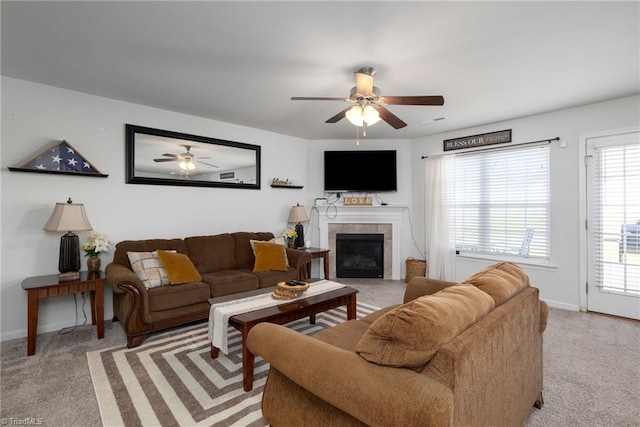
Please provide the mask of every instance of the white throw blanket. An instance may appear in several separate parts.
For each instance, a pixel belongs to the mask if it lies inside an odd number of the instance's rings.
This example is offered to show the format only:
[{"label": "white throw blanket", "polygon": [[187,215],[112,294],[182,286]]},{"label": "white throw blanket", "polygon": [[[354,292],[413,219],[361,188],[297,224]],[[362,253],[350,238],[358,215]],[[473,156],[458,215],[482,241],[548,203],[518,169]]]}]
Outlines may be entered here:
[{"label": "white throw blanket", "polygon": [[327,280],[318,281],[310,283],[310,286],[300,297],[289,300],[277,300],[272,297],[270,293],[234,300],[212,305],[210,310],[208,331],[209,339],[213,345],[225,354],[229,353],[227,341],[228,323],[229,318],[235,315],[279,305],[300,299],[338,289],[345,287],[345,285],[335,282]]}]

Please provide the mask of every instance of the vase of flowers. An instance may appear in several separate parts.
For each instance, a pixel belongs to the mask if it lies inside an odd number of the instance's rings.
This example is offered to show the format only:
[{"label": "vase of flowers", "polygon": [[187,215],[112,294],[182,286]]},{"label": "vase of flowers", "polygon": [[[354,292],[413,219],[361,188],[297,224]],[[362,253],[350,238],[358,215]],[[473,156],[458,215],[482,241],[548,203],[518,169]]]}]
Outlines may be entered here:
[{"label": "vase of flowers", "polygon": [[88,257],[87,262],[87,267],[89,272],[96,272],[100,270],[101,261],[98,254],[101,252],[107,252],[109,245],[108,236],[103,233],[93,232],[88,238],[85,244],[81,245],[86,257]]},{"label": "vase of flowers", "polygon": [[295,239],[297,238],[297,234],[295,230],[293,229],[287,229],[283,232],[283,236],[287,241],[288,247],[290,248],[294,248],[295,246]]}]

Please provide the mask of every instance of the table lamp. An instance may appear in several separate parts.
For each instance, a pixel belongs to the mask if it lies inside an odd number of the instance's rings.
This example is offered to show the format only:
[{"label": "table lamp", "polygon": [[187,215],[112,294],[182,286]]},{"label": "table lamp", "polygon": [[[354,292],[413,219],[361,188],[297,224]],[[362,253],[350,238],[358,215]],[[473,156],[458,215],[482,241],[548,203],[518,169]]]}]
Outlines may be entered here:
[{"label": "table lamp", "polygon": [[53,232],[67,232],[61,238],[60,242],[59,261],[59,270],[61,279],[74,279],[79,278],[80,264],[80,247],[78,235],[73,231],[88,231],[92,230],[83,205],[75,203],[74,204],[70,197],[66,203],[56,203],[53,211],[43,230]]},{"label": "table lamp", "polygon": [[292,207],[290,213],[288,220],[289,223],[296,223],[295,229],[297,236],[295,242],[295,247],[300,248],[304,247],[304,235],[303,226],[300,222],[305,222],[309,220],[309,218],[303,206],[297,205]]}]

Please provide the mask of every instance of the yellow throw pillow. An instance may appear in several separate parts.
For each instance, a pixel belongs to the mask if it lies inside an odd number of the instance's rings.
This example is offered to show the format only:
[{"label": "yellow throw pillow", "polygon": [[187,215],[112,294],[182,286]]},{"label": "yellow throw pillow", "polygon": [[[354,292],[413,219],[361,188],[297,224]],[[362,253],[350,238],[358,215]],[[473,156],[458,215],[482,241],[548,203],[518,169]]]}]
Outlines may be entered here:
[{"label": "yellow throw pillow", "polygon": [[203,279],[192,262],[187,256],[183,254],[164,251],[158,251],[158,256],[169,278],[171,285],[176,285],[191,282],[201,281]]},{"label": "yellow throw pillow", "polygon": [[287,271],[286,255],[286,251],[284,246],[280,244],[256,241],[254,244],[255,254],[255,262],[253,272],[272,271]]},{"label": "yellow throw pillow", "polygon": [[[274,243],[282,245],[286,247],[286,243],[284,237],[280,236],[272,238],[271,239],[267,241],[255,240],[251,240],[249,241],[254,255],[255,257],[255,242],[263,242]],[[290,265],[285,250],[285,257],[287,268]]]}]

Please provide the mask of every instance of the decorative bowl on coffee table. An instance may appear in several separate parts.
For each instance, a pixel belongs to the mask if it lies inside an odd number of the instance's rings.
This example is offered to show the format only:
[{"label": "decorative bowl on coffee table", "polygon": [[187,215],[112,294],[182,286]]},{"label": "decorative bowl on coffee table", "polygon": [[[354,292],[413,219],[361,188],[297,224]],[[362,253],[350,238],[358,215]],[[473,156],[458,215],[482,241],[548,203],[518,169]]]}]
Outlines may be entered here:
[{"label": "decorative bowl on coffee table", "polygon": [[275,299],[285,300],[297,298],[309,288],[309,283],[300,281],[291,281],[287,282],[280,282],[278,283],[275,291],[273,291],[272,296]]}]

